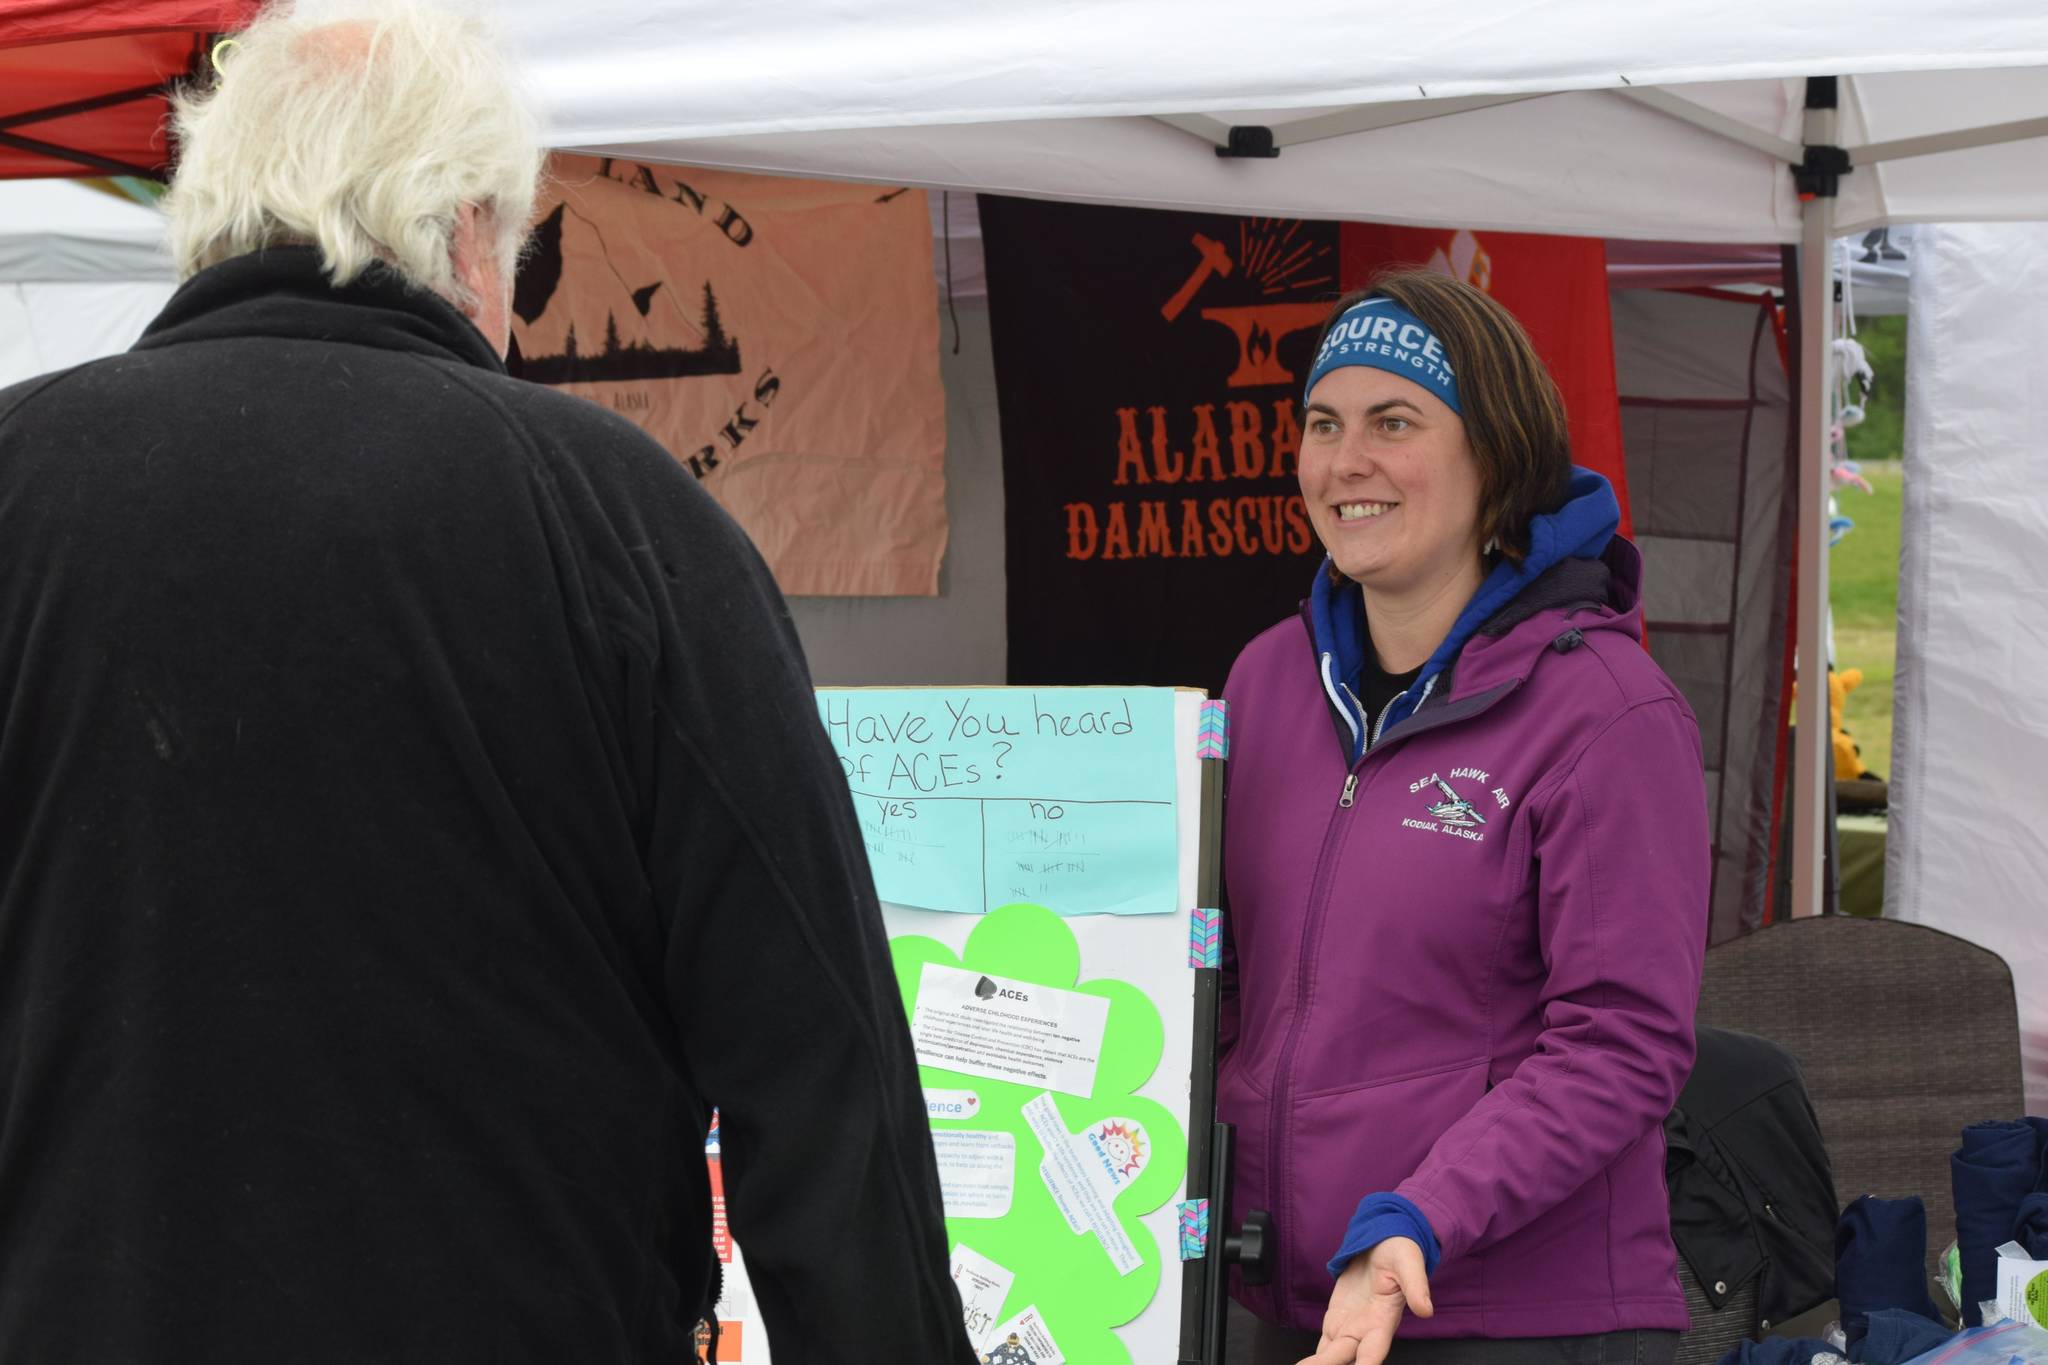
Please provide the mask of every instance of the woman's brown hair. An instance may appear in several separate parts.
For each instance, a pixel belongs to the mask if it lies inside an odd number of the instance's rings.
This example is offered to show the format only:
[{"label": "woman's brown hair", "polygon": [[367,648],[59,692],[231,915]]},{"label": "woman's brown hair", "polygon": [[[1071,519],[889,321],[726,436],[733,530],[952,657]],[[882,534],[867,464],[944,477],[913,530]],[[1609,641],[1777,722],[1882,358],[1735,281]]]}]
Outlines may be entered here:
[{"label": "woman's brown hair", "polygon": [[1323,335],[1352,307],[1370,297],[1388,297],[1422,321],[1439,337],[1455,377],[1462,418],[1480,476],[1479,534],[1482,545],[1497,540],[1500,555],[1519,565],[1528,553],[1530,521],[1537,515],[1556,510],[1564,500],[1571,468],[1570,444],[1562,400],[1552,378],[1521,325],[1509,311],[1483,291],[1444,274],[1418,269],[1397,269],[1377,275],[1367,287],[1338,299],[1324,324]]}]

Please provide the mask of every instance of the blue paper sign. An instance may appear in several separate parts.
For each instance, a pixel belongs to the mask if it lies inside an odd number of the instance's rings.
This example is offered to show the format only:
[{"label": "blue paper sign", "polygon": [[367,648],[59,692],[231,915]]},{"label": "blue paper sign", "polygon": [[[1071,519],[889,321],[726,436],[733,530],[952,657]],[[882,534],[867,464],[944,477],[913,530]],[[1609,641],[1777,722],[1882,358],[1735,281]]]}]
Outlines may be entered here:
[{"label": "blue paper sign", "polygon": [[818,689],[819,712],[848,782],[881,899],[922,909],[976,913],[1018,901],[1033,901],[1065,915],[1176,913],[1178,907],[1178,834],[1175,813],[1174,693],[1158,688]]}]

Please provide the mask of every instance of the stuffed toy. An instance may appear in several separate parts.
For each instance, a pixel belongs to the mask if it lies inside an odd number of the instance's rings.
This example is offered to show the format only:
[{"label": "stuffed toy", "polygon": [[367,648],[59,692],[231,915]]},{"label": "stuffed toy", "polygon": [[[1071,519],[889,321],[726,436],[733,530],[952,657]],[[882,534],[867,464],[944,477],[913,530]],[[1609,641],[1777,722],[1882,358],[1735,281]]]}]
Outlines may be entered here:
[{"label": "stuffed toy", "polygon": [[1854,780],[1874,776],[1863,766],[1858,746],[1844,724],[1845,701],[1849,693],[1862,684],[1864,677],[1862,669],[1853,668],[1844,670],[1830,670],[1828,677],[1830,723],[1836,780]]},{"label": "stuffed toy", "polygon": [[[1831,670],[1828,675],[1830,729],[1835,776],[1838,781],[1850,781],[1875,777],[1863,765],[1858,747],[1843,721],[1847,695],[1862,684],[1864,675],[1861,669]],[[1797,698],[1796,682],[1793,688],[1793,700]]]}]

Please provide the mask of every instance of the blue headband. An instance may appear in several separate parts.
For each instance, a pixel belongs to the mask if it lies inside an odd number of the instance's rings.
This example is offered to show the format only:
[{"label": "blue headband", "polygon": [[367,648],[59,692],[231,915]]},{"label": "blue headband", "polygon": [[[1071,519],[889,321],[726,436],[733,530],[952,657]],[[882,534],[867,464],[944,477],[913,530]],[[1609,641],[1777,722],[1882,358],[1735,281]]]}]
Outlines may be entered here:
[{"label": "blue headband", "polygon": [[1462,415],[1455,376],[1441,343],[1427,325],[1390,298],[1375,295],[1350,308],[1331,326],[1321,345],[1304,388],[1304,398],[1328,372],[1347,366],[1371,366],[1410,380],[1437,396],[1454,412]]}]

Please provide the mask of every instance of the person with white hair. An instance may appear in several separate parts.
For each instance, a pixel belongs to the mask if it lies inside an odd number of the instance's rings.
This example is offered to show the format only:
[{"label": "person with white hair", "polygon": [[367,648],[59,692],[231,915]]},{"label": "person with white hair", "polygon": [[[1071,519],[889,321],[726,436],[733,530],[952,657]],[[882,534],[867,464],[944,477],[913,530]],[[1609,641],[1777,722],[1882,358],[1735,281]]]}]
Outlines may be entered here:
[{"label": "person with white hair", "polygon": [[971,1361],[948,1263],[942,1203],[914,1060],[860,837],[785,605],[751,544],[661,447],[598,406],[507,377],[508,299],[543,160],[535,126],[491,38],[474,20],[412,0],[269,8],[218,57],[219,78],[178,98],[169,233],[185,283],[132,352],[0,390],[0,1360],[159,1363],[389,1362],[671,1365],[689,1358],[720,1290],[704,1139],[717,1109],[730,1218],[778,1361]]}]

